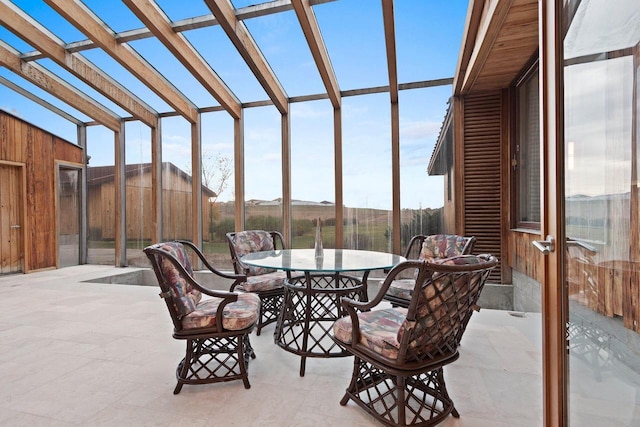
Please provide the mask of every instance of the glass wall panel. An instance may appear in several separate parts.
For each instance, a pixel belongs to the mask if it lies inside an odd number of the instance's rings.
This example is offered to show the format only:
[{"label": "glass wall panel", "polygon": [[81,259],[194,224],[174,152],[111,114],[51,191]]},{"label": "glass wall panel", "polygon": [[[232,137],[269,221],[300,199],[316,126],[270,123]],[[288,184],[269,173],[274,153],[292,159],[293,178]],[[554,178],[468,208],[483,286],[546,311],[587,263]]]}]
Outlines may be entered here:
[{"label": "glass wall panel", "polygon": [[151,137],[150,128],[140,122],[133,121],[125,123],[125,188],[126,194],[125,198],[126,208],[126,254],[127,264],[131,266],[149,266],[148,260],[142,251],[143,248],[150,244],[153,237],[152,205],[151,170]]},{"label": "glass wall panel", "polygon": [[58,223],[58,268],[80,264],[80,208],[81,204],[80,193],[81,169],[63,166],[59,166],[57,177]]},{"label": "glass wall panel", "polygon": [[373,250],[388,252],[392,250],[391,245],[392,197],[390,105],[388,93],[381,93],[343,98],[343,171],[345,235],[344,247],[350,249]]},{"label": "glass wall panel", "polygon": [[442,128],[443,118],[442,112],[451,91],[451,85],[417,90],[400,91],[399,96],[400,138],[401,225],[401,247],[403,252],[412,236],[420,234],[436,234],[442,232],[443,190],[443,176],[429,176],[427,170],[434,147]]},{"label": "glass wall panel", "polygon": [[[164,240],[180,239],[193,240],[192,225],[192,213],[191,144],[191,124],[182,117],[169,117],[162,119],[162,194],[163,213],[162,218]],[[208,193],[203,190],[203,197],[208,199]]]},{"label": "glass wall panel", "polygon": [[234,230],[235,224],[234,169],[234,120],[226,111],[202,114],[202,128],[201,132],[202,146],[202,181],[208,196],[203,195],[203,251],[215,267],[228,270],[232,270],[228,245],[226,241],[225,234]]},{"label": "glass wall panel", "polygon": [[[640,3],[634,0],[618,1],[614,12],[605,0],[583,0],[571,3],[567,10],[575,10],[575,14],[566,17],[569,24],[564,46],[565,62],[564,77],[565,99],[565,190],[567,253],[566,273],[569,314],[568,322],[569,364],[568,370],[569,414],[570,425],[640,425],[640,358],[638,352],[640,345],[640,259],[638,221],[637,153],[638,147],[638,52],[640,37]],[[587,51],[594,56],[583,56]]]},{"label": "glass wall panel", "polygon": [[245,219],[244,230],[257,229],[282,231],[282,144],[281,115],[275,107],[270,106],[244,109],[244,148],[245,170]]},{"label": "glass wall panel", "polygon": [[87,152],[88,156],[87,175],[87,243],[88,252],[87,259],[88,264],[115,265],[115,213],[114,209],[115,191],[113,179],[114,164],[114,133],[102,126],[89,126],[87,130]]},{"label": "glass wall panel", "polygon": [[312,102],[296,103],[290,105],[291,123],[291,146],[292,214],[292,247],[297,248],[314,248],[316,220],[321,219],[323,244],[324,248],[335,248],[335,216],[334,133],[333,107],[328,100]]}]

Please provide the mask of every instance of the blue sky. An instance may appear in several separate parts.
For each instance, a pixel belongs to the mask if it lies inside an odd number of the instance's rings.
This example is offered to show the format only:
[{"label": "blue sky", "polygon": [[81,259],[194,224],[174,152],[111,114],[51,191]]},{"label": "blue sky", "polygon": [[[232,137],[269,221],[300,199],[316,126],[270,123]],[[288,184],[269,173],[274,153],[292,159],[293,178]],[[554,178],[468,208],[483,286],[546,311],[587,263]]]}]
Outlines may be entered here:
[{"label": "blue sky", "polygon": [[[343,98],[344,199],[347,206],[391,209],[390,112],[388,93]],[[452,77],[455,71],[468,2],[461,0],[396,0],[394,9],[399,83],[403,83]],[[388,85],[381,2],[376,0],[340,0],[313,7],[341,90]],[[400,91],[401,203],[403,208],[438,207],[444,202],[442,177],[428,177],[426,170],[446,109],[452,86]],[[294,199],[333,201],[333,112],[328,100],[291,104],[292,170],[292,195]],[[325,90],[295,15],[292,11],[244,21],[289,96],[316,94]],[[280,117],[274,106],[245,109],[246,198],[271,199],[281,197],[280,158]],[[214,26],[183,33],[242,102],[267,100],[267,95],[219,26]],[[150,38],[131,42],[131,46],[164,75],[199,108],[218,104],[157,40]],[[72,142],[76,140],[76,126],[0,84],[0,107]],[[95,49],[81,52],[159,112],[171,111],[169,106],[105,53]],[[180,118],[163,119],[163,159],[185,169],[190,163],[190,138],[188,122]],[[233,122],[225,112],[204,114],[202,128],[203,150],[228,156],[233,154]],[[42,1],[14,0],[15,4],[47,27],[66,43],[88,38],[68,23]],[[85,4],[116,32],[143,27],[142,23],[120,1],[86,0]],[[127,163],[147,162],[150,158],[150,130],[144,125],[132,121],[126,126]],[[92,166],[113,163],[113,133],[98,125],[89,129],[89,151]],[[156,0],[172,21],[210,13],[203,1]],[[0,68],[0,76],[12,81],[83,121],[91,119],[4,68]],[[118,114],[127,117],[127,113],[50,60],[38,60],[40,64],[55,72]],[[4,28],[0,28],[0,39],[22,52],[35,50]],[[257,0],[234,1],[234,7],[241,8],[254,4]],[[221,200],[233,199],[233,189],[231,185],[221,196]]]}]

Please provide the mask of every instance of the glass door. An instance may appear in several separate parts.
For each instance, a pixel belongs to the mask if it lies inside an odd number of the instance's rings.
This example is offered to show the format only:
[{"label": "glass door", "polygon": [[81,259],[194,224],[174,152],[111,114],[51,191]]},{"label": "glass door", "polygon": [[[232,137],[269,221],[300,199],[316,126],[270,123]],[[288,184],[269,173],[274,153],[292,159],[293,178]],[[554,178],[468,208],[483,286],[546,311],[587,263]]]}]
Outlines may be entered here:
[{"label": "glass door", "polygon": [[57,191],[58,195],[57,199],[58,203],[58,268],[80,264],[80,179],[81,170],[65,166],[60,166],[58,170]]},{"label": "glass door", "polygon": [[566,233],[566,246],[558,248],[564,252],[564,299],[568,357],[565,369],[566,415],[570,426],[628,426],[640,424],[640,259],[638,221],[637,151],[638,147],[638,94],[640,23],[640,0],[569,0],[563,2],[563,22],[564,140],[559,142],[564,146],[564,229]]}]

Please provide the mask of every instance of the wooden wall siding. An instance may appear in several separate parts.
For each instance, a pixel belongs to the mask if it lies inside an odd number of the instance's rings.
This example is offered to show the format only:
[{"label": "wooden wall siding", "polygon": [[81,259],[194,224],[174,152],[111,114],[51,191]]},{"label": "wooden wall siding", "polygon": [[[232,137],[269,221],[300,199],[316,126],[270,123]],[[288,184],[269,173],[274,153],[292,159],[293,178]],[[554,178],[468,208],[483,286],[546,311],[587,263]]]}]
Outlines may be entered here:
[{"label": "wooden wall siding", "polygon": [[23,168],[14,164],[7,164],[0,162],[0,205],[0,274],[5,274],[21,272],[23,268],[23,250],[24,246],[23,237],[23,230],[19,228],[15,228],[15,225],[22,226],[24,217],[22,212],[23,204],[23,196],[22,196],[24,177]]},{"label": "wooden wall siding", "polygon": [[55,161],[82,163],[83,149],[4,112],[0,112],[0,160],[15,162],[25,164],[26,170],[26,219],[25,232],[29,234],[30,243],[25,249],[25,258],[29,263],[23,267],[26,271],[50,268],[55,268],[57,264],[57,244],[55,176],[56,172]]},{"label": "wooden wall siding", "polygon": [[533,246],[532,241],[541,239],[540,235],[515,231],[509,232],[509,239],[511,259],[505,261],[510,267],[519,272],[526,275],[539,282],[542,282],[543,276],[543,266],[542,268],[543,257],[542,253]]},{"label": "wooden wall siding", "polygon": [[[163,182],[167,188],[163,188],[162,194],[163,210],[163,222],[165,233],[164,239],[182,238],[192,240],[191,205],[191,183],[174,175],[167,169],[163,167]],[[140,175],[129,176],[126,181],[126,237],[131,240],[138,241],[151,241],[153,234],[153,224],[151,220],[152,199],[151,178],[151,171],[146,171]],[[89,235],[91,240],[113,240],[115,236],[115,218],[114,187],[113,182],[107,182],[97,186],[90,186],[88,194]],[[209,216],[208,195],[203,193],[203,238],[208,240]]]},{"label": "wooden wall siding", "polygon": [[[474,253],[490,253],[497,256],[502,263],[501,232],[501,148],[502,144],[501,131],[501,92],[477,96],[464,97],[464,162],[463,171],[464,235],[474,235],[477,239]],[[501,263],[493,272],[489,280],[501,283]]]}]

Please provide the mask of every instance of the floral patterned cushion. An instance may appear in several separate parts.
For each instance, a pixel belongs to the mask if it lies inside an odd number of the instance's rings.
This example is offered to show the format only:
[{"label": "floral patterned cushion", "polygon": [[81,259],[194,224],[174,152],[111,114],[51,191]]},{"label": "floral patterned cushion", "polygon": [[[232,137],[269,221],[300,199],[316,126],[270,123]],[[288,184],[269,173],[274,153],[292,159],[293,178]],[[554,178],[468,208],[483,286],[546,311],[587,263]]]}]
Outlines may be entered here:
[{"label": "floral patterned cushion", "polygon": [[398,280],[393,280],[388,289],[386,294],[390,296],[407,300],[410,300],[412,295],[415,284],[415,279],[396,279]]},{"label": "floral patterned cushion", "polygon": [[[236,233],[233,242],[235,251],[240,261],[243,256],[249,253],[274,250],[272,235],[269,232],[260,230],[249,230]],[[248,276],[260,275],[273,272],[276,270],[250,266],[245,266],[248,270]]]},{"label": "floral patterned cushion", "polygon": [[[170,296],[176,310],[180,317],[187,315],[195,309],[202,297],[200,291],[193,288],[183,275],[170,260],[165,257],[161,257],[159,262],[162,273],[166,279],[170,289]],[[167,242],[159,248],[175,257],[185,269],[189,275],[193,275],[193,272],[190,260],[184,247],[181,243],[175,242]]]},{"label": "floral patterned cushion", "polygon": [[[415,271],[414,277],[410,279],[406,278],[393,280],[389,287],[387,291],[387,295],[388,295],[407,300],[411,300],[413,293],[417,271]],[[435,258],[427,261],[433,264],[450,264],[447,258],[439,259]]]},{"label": "floral patterned cushion", "polygon": [[[258,295],[250,293],[239,293],[237,301],[227,304],[224,308],[222,326],[225,330],[242,330],[252,325],[257,321],[261,302]],[[195,309],[181,320],[184,329],[210,328],[219,328],[216,324],[216,314],[222,298],[212,298],[200,302]]]},{"label": "floral patterned cushion", "polygon": [[[399,346],[398,335],[399,337],[399,330],[402,326],[407,314],[407,309],[399,307],[395,308],[358,313],[358,317],[360,325],[360,343],[375,352],[389,359],[397,359]],[[345,343],[350,344],[352,339],[352,323],[350,317],[344,317],[337,320],[334,324],[333,331],[336,338]]]},{"label": "floral patterned cushion", "polygon": [[254,276],[247,276],[247,280],[241,284],[241,288],[245,291],[250,292],[264,291],[282,288],[284,284],[284,280],[287,278],[286,272],[280,271],[275,271],[275,272]]},{"label": "floral patterned cushion", "polygon": [[466,243],[465,236],[453,235],[438,234],[425,237],[419,257],[420,260],[425,260],[430,261],[434,259],[448,258],[462,254]]}]

